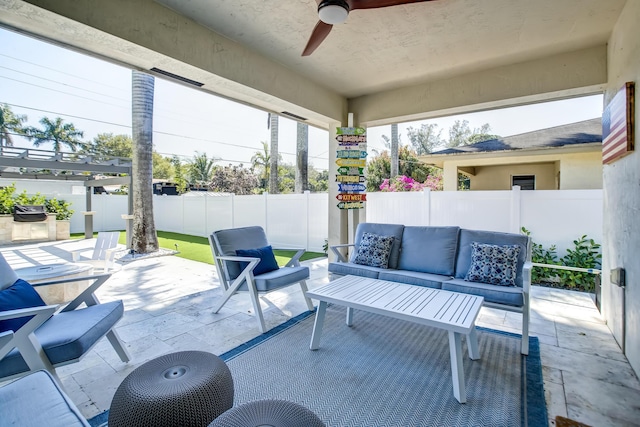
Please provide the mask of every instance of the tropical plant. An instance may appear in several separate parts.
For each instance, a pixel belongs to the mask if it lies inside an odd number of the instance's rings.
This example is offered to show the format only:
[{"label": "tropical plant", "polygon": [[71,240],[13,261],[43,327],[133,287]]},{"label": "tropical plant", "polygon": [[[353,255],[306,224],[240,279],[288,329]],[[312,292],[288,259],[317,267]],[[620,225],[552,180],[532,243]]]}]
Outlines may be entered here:
[{"label": "tropical plant", "polygon": [[70,219],[74,212],[74,210],[70,209],[71,203],[67,202],[63,200],[58,200],[55,198],[45,200],[45,209],[47,213],[56,214],[56,220],[70,220]]},{"label": "tropical plant", "polygon": [[262,151],[258,151],[251,157],[251,161],[252,167],[256,170],[260,172],[261,187],[266,189],[269,178],[270,170],[270,151],[268,142],[261,141],[262,147]]},{"label": "tropical plant", "polygon": [[429,175],[423,184],[409,177],[402,175],[400,175],[390,179],[385,179],[380,186],[380,190],[383,192],[393,192],[416,191],[421,191],[427,188],[434,190],[442,190],[442,179],[441,175]]},{"label": "tropical plant", "polygon": [[412,146],[417,154],[420,155],[429,154],[444,143],[443,139],[441,137],[442,130],[438,130],[438,124],[422,124],[418,130],[410,126],[407,130],[407,135]]},{"label": "tropical plant", "polygon": [[178,193],[182,194],[186,192],[189,187],[189,184],[185,176],[184,166],[178,157],[178,156],[174,155],[171,160],[171,163],[173,167],[173,182],[176,184]]},{"label": "tropical plant", "polygon": [[[399,174],[409,177],[418,182],[423,183],[432,175],[436,176],[441,175],[440,169],[425,164],[419,161],[416,152],[407,146],[399,146]],[[383,183],[385,179],[389,179],[391,175],[391,161],[389,153],[386,149],[376,156],[371,158],[367,164],[367,191],[380,191],[380,187]]]},{"label": "tropical plant", "polygon": [[39,193],[35,193],[37,194],[31,196],[27,194],[26,190],[24,190],[14,197],[14,204],[21,205],[45,205],[46,200],[45,196],[44,196]]},{"label": "tropical plant", "polygon": [[12,134],[24,135],[24,129],[23,124],[27,119],[26,115],[16,115],[7,104],[5,104],[0,106],[0,147],[5,146],[13,146]]},{"label": "tropical plant", "polygon": [[[556,251],[556,247],[554,244],[548,248],[544,248],[544,246],[533,241],[531,242],[532,248],[532,262],[536,263],[552,265],[560,265]],[[532,269],[532,283],[538,283],[558,281],[558,270],[545,267],[534,266]],[[528,236],[531,235],[530,231],[524,227],[521,228],[522,233]]]},{"label": "tropical plant", "polygon": [[487,122],[479,128],[470,129],[468,120],[456,120],[453,125],[449,129],[449,139],[446,146],[450,148],[465,145],[498,138],[500,136],[491,134],[491,127]]},{"label": "tropical plant", "polygon": [[150,253],[155,252],[159,249],[153,213],[152,164],[153,141],[152,137],[154,82],[154,77],[145,73],[132,70],[132,106],[133,160],[134,167],[132,174],[133,200],[133,215],[132,248],[136,253]]},{"label": "tropical plant", "polygon": [[189,181],[199,187],[206,187],[211,179],[216,158],[208,158],[206,153],[200,153],[196,152],[192,159],[189,163],[188,167]]},{"label": "tropical plant", "polygon": [[51,142],[56,153],[60,153],[64,144],[73,152],[75,152],[84,144],[79,138],[83,137],[84,133],[76,128],[72,123],[64,123],[62,118],[59,117],[52,120],[44,116],[39,122],[44,127],[41,129],[30,127],[25,128],[25,134],[28,139],[33,141],[33,145],[37,147],[45,143]]},{"label": "tropical plant", "polygon": [[242,165],[236,166],[231,165],[225,166],[215,166],[209,186],[210,191],[219,192],[233,193],[237,195],[246,195],[253,194],[258,186],[258,178],[254,173],[252,169],[243,168]]}]

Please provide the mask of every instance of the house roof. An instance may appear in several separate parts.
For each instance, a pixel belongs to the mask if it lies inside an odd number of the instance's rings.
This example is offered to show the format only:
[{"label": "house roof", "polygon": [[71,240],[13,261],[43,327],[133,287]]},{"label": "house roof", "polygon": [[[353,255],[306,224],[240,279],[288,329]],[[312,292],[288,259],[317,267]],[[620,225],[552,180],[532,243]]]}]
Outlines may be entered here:
[{"label": "house roof", "polygon": [[601,117],[588,120],[569,124],[496,139],[484,141],[469,145],[446,149],[431,153],[431,155],[465,154],[534,149],[554,148],[581,144],[596,143],[601,143],[602,139],[602,132]]}]

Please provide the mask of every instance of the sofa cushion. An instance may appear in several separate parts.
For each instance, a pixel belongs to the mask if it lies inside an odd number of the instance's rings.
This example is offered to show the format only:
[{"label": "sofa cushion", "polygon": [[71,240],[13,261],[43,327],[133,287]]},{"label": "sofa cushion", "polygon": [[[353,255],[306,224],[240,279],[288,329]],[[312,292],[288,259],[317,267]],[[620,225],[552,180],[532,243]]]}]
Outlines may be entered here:
[{"label": "sofa cushion", "polygon": [[523,307],[523,289],[520,287],[508,287],[476,282],[471,282],[460,279],[452,279],[442,283],[442,289],[450,291],[476,295],[484,297],[485,302],[504,304],[519,307]]},{"label": "sofa cushion", "polygon": [[517,258],[521,248],[517,245],[491,245],[472,242],[471,264],[465,278],[466,281],[479,282],[496,285],[505,286],[515,286]]},{"label": "sofa cushion", "polygon": [[386,269],[388,266],[389,258],[392,246],[395,238],[392,236],[382,236],[371,233],[363,233],[362,237],[354,256],[352,262],[356,264],[364,265]]},{"label": "sofa cushion", "polygon": [[456,251],[458,241],[459,227],[406,226],[403,231],[400,256],[399,259],[398,269],[429,273],[448,276],[453,276],[454,272]]},{"label": "sofa cushion", "polygon": [[528,255],[528,244],[529,240],[528,236],[512,233],[507,233],[488,231],[461,229],[459,236],[458,252],[456,258],[455,278],[460,279],[465,278],[471,264],[472,243],[475,242],[486,244],[499,245],[516,245],[520,246],[520,251],[516,268],[517,272],[516,274],[515,285],[519,287],[523,287],[523,267]]},{"label": "sofa cushion", "polygon": [[[35,307],[46,305],[40,296],[32,286],[32,285],[22,279],[18,279],[14,284],[4,289],[0,290],[0,312],[4,311]],[[15,332],[30,320],[34,316],[26,316],[18,318],[5,320],[0,320],[0,333],[11,330]]]},{"label": "sofa cushion", "polygon": [[407,270],[385,270],[380,273],[378,279],[385,280],[419,286],[440,289],[443,282],[451,279],[451,276],[440,275],[429,273],[409,271]]},{"label": "sofa cushion", "polygon": [[45,426],[56,427],[89,426],[82,414],[47,371],[37,371],[8,384],[0,388],[0,424],[10,426]]},{"label": "sofa cushion", "polygon": [[328,266],[328,271],[333,274],[340,275],[352,275],[376,279],[379,276],[380,272],[387,271],[387,270],[381,268],[362,265],[357,264],[349,262],[348,263],[338,262],[331,262]]},{"label": "sofa cushion", "polygon": [[[258,275],[279,269],[272,247],[270,245],[255,249],[240,249],[236,250],[236,256],[260,258],[260,262],[255,267],[253,271],[253,275]],[[243,270],[247,267],[249,263],[241,262],[241,269]]]},{"label": "sofa cushion", "polygon": [[364,233],[370,233],[382,236],[392,236],[395,238],[392,246],[388,264],[388,268],[397,269],[404,225],[396,224],[364,223],[360,223],[357,228],[354,242],[356,249],[350,260],[352,263]]},{"label": "sofa cushion", "polygon": [[[98,304],[88,307],[55,314],[36,330],[35,334],[52,364],[56,364],[79,358],[84,354],[102,338],[123,315],[124,308],[121,300]],[[18,373],[28,371],[28,367],[17,349],[12,349],[0,362],[0,377],[10,376]]]}]

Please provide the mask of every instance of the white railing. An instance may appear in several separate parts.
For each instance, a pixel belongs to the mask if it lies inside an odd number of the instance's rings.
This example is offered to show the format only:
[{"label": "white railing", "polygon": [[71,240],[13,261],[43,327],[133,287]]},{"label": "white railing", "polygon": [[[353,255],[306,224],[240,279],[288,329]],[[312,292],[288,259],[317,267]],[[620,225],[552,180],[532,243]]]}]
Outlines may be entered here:
[{"label": "white railing", "polygon": [[[514,191],[488,191],[367,193],[366,218],[369,222],[401,223],[407,225],[456,225],[466,228],[519,233],[522,226],[530,230],[533,240],[547,247],[555,244],[560,257],[573,245],[572,241],[584,234],[602,244],[603,207],[601,190]],[[327,193],[241,196],[200,192],[195,192],[180,196],[153,196],[155,225],[158,230],[175,232],[206,237],[211,232],[218,229],[254,225],[265,227],[269,240],[274,246],[305,247],[314,251],[321,251],[328,234],[328,209],[335,209],[335,203],[330,203]],[[127,213],[128,197],[112,195],[93,195],[94,231],[123,230],[126,224],[120,216]],[[85,194],[50,194],[41,184],[42,194],[70,201],[75,212],[71,220],[71,231],[78,234],[84,231]],[[19,192],[24,188],[19,181],[16,185]]]}]

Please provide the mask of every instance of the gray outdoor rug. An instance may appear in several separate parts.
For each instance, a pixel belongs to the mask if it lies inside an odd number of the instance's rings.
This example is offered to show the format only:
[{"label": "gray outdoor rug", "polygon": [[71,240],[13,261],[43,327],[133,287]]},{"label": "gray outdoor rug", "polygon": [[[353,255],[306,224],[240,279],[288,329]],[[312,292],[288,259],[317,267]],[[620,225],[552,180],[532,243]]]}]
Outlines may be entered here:
[{"label": "gray outdoor rug", "polygon": [[[345,325],[346,308],[328,305],[319,351],[310,351],[309,346],[315,315],[310,312],[304,313],[258,337],[220,356],[228,365],[232,373],[235,391],[235,406],[251,401],[265,399],[283,399],[299,403],[316,413],[329,426],[344,427],[403,426],[493,426],[548,426],[544,396],[538,339],[530,337],[530,354],[526,358],[520,355],[520,336],[478,327],[480,360],[473,361],[468,358],[463,339],[464,367],[468,403],[460,404],[453,396],[448,338],[445,331],[360,311],[355,312],[353,328]],[[106,426],[107,411],[88,421],[93,426]]]},{"label": "gray outdoor rug", "polygon": [[283,399],[299,403],[312,410],[329,426],[547,426],[547,421],[537,337],[530,339],[531,353],[526,359],[520,355],[520,336],[481,328],[478,333],[481,360],[472,361],[468,357],[463,343],[467,404],[460,404],[453,396],[448,338],[445,331],[360,311],[355,312],[353,328],[345,325],[345,308],[329,305],[319,351],[309,351],[309,344],[315,315],[306,313],[221,356],[227,363],[233,375],[235,392],[235,405],[262,399]]}]

